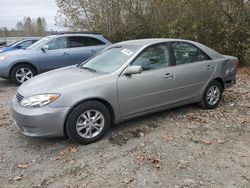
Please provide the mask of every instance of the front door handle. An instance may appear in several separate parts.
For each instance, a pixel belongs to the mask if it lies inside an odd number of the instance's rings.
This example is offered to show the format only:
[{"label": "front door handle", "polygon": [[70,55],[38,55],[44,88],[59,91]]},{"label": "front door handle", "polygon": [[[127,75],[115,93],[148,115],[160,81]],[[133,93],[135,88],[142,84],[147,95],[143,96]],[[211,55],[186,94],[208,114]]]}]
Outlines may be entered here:
[{"label": "front door handle", "polygon": [[171,78],[175,75],[168,73],[166,73],[164,76],[164,78]]},{"label": "front door handle", "polygon": [[64,51],[63,56],[68,56],[70,54],[66,52],[65,53]]},{"label": "front door handle", "polygon": [[208,65],[204,68],[206,68],[206,70],[212,70],[214,67],[210,65]]},{"label": "front door handle", "polygon": [[95,50],[91,50],[91,53],[94,54],[97,52]]}]

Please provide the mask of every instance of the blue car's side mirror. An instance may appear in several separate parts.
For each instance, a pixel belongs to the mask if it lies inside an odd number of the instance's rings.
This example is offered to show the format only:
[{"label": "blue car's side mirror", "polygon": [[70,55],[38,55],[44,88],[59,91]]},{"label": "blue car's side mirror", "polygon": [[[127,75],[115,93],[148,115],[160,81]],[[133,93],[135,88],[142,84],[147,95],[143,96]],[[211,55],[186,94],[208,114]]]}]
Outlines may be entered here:
[{"label": "blue car's side mirror", "polygon": [[47,45],[43,45],[41,48],[41,50],[45,52],[45,51],[49,50],[49,46]]}]

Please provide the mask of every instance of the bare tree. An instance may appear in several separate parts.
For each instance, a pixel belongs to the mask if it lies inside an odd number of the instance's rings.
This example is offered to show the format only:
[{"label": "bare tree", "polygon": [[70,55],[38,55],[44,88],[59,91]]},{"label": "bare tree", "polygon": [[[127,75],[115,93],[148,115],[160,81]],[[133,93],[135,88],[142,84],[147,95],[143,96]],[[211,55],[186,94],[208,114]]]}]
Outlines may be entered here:
[{"label": "bare tree", "polygon": [[92,31],[99,32],[111,38],[114,42],[123,40],[139,38],[160,37],[167,37],[182,38],[196,40],[216,49],[221,53],[232,54],[240,58],[242,62],[250,62],[250,49],[250,27],[249,21],[250,14],[249,1],[243,0],[184,0],[180,1],[172,0],[66,0],[56,0],[59,8],[57,19],[57,23],[66,27],[74,31]]}]

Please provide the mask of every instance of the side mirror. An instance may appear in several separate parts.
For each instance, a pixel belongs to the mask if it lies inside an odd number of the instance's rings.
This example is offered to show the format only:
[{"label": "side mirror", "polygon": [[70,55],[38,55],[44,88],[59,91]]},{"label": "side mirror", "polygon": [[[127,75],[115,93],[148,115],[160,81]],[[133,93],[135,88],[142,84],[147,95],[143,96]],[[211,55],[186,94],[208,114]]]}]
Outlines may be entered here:
[{"label": "side mirror", "polygon": [[124,74],[127,75],[138,74],[142,72],[143,70],[142,66],[136,65],[134,66],[130,66],[125,70]]},{"label": "side mirror", "polygon": [[41,50],[45,52],[45,51],[49,50],[49,46],[47,45],[43,45],[41,49]]},{"label": "side mirror", "polygon": [[155,64],[159,62],[160,61],[159,58],[151,58],[148,60],[150,60],[149,64]]}]

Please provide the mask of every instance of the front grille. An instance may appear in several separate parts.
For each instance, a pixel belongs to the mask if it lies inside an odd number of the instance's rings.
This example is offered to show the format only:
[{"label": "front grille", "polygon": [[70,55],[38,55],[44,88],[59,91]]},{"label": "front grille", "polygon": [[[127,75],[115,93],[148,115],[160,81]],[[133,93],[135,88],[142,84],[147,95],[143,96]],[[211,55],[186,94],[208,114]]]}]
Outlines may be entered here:
[{"label": "front grille", "polygon": [[18,93],[17,92],[16,97],[17,101],[20,102],[24,97]]}]

